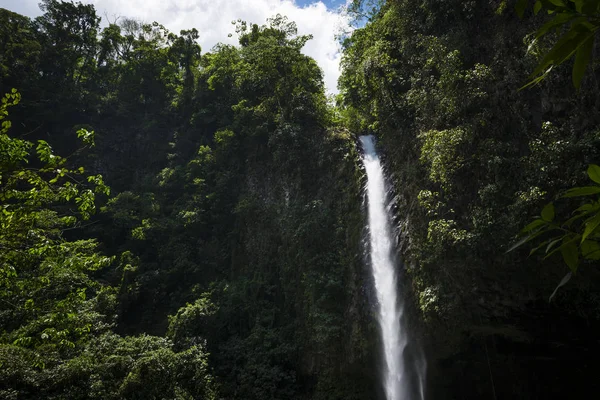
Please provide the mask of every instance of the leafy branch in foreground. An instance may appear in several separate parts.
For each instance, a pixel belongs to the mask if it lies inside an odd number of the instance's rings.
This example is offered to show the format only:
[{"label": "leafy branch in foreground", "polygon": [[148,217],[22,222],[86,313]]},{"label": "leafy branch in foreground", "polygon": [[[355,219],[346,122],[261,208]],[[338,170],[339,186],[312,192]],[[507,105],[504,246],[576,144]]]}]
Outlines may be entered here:
[{"label": "leafy branch in foreground", "polygon": [[[94,240],[66,241],[63,236],[63,231],[78,227],[78,217],[86,221],[96,211],[95,198],[97,194],[110,194],[100,175],[86,176],[83,168],[69,168],[66,158],[56,155],[46,141],[40,140],[36,143],[8,135],[11,125],[8,119],[8,108],[19,104],[21,97],[16,88],[2,97],[0,104],[0,323],[0,350],[13,346],[31,349],[53,349],[66,351],[87,338],[96,319],[90,298],[92,292],[99,293],[107,290],[90,278],[91,273],[110,264],[112,259],[97,252]],[[93,145],[93,133],[81,130],[77,134],[89,145]],[[46,364],[41,356],[35,365],[41,368]],[[0,365],[6,364],[0,356]]]},{"label": "leafy branch in foreground", "polygon": [[[594,46],[595,35],[600,27],[600,0],[536,0],[533,4],[533,11],[536,15],[543,9],[553,17],[535,32],[535,38],[528,48],[528,52],[532,51],[541,38],[552,32],[564,32],[544,56],[529,77],[530,80],[522,89],[539,83],[557,66],[575,56],[572,72],[573,85],[579,89],[587,67],[591,60]],[[517,14],[522,18],[531,1],[527,0],[518,0],[516,7]],[[564,29],[568,26],[568,30]]]},{"label": "leafy branch in foreground", "polygon": [[[571,218],[561,221],[556,219],[554,203],[549,203],[543,208],[540,215],[536,218],[521,231],[523,238],[512,246],[508,251],[509,252],[540,237],[545,239],[530,251],[530,255],[540,251],[545,254],[544,260],[557,253],[561,254],[565,264],[569,267],[570,271],[563,279],[556,289],[568,282],[572,275],[577,272],[582,260],[588,260],[595,261],[600,260],[600,195],[600,166],[591,163],[588,168],[587,173],[590,179],[597,184],[590,186],[572,188],[564,193],[561,198],[581,197],[585,199],[585,203],[572,212]],[[550,299],[556,294],[555,290]]]}]

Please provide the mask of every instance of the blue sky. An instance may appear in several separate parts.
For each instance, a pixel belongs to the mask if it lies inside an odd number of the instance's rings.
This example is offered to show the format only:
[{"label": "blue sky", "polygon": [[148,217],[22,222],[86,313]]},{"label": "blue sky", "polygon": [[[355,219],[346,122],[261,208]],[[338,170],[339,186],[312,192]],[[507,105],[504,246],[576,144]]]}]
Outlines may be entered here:
[{"label": "blue sky", "polygon": [[[219,42],[235,43],[235,37],[229,38],[228,34],[234,31],[230,21],[239,19],[263,24],[267,18],[279,13],[287,16],[291,20],[296,21],[300,34],[312,34],[314,39],[308,42],[304,50],[306,54],[316,59],[324,73],[325,89],[330,93],[337,93],[337,80],[339,76],[339,65],[341,57],[339,44],[334,35],[348,30],[348,19],[339,8],[347,2],[343,0],[325,0],[317,2],[308,0],[135,0],[80,0],[84,3],[91,3],[95,5],[98,15],[106,19],[113,20],[119,17],[130,17],[140,19],[147,22],[158,21],[175,33],[183,29],[197,28],[200,33],[199,41],[204,52]],[[32,17],[39,15],[38,0],[0,0],[0,7]]]}]

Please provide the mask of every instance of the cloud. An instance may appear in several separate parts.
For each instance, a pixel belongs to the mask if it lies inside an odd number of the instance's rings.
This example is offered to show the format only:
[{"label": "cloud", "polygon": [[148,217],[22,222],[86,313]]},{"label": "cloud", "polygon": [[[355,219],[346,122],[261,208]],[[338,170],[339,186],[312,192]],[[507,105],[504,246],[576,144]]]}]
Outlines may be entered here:
[{"label": "cloud", "polygon": [[[236,35],[228,39],[228,34],[235,33],[231,21],[240,19],[259,24],[265,23],[266,19],[279,13],[296,22],[300,34],[312,34],[314,38],[305,45],[304,52],[315,59],[323,70],[326,89],[328,93],[337,93],[337,80],[340,74],[339,68],[341,56],[340,47],[334,36],[348,25],[348,18],[334,10],[328,9],[323,2],[316,2],[304,7],[299,6],[292,0],[122,0],[83,0],[84,3],[93,3],[99,15],[110,20],[120,16],[137,18],[147,22],[157,21],[176,33],[183,29],[197,28],[200,33],[199,41],[204,52],[208,51],[216,44],[220,42],[236,44]],[[37,4],[40,0],[3,0],[4,8],[31,16],[40,15]]]}]

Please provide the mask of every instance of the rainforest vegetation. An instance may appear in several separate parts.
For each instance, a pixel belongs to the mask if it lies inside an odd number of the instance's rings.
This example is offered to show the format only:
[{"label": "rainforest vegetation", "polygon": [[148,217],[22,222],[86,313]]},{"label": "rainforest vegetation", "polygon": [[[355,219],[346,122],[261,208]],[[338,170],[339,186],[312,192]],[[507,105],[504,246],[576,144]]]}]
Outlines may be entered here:
[{"label": "rainforest vegetation", "polygon": [[598,0],[356,0],[348,6],[356,27],[342,37],[343,57],[338,96],[327,99],[319,66],[301,50],[310,38],[280,14],[266,21],[236,21],[237,44],[200,49],[196,28],[173,33],[160,24],[125,18],[103,22],[92,5],[54,0],[41,0],[42,16],[33,19],[0,8],[0,399],[380,399],[379,345],[371,280],[364,260],[364,179],[355,138],[363,133],[376,135],[393,188],[399,252],[405,272],[401,290],[408,297],[411,325],[428,358],[427,399],[510,399],[587,398],[598,391],[600,300],[598,265],[600,246],[600,92],[596,32],[600,24]]}]

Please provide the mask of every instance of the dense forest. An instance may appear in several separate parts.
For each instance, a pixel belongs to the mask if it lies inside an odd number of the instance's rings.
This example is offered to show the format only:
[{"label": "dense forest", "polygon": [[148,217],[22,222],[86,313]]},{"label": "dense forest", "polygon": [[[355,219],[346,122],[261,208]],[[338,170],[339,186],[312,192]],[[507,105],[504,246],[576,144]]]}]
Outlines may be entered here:
[{"label": "dense forest", "polygon": [[[33,19],[0,9],[0,399],[381,399],[380,346],[372,284],[365,256],[365,178],[356,137],[375,134],[393,189],[393,207],[403,279],[398,285],[406,298],[412,333],[427,355],[427,399],[587,398],[598,391],[600,308],[599,276],[600,202],[600,92],[594,35],[600,24],[597,0],[523,2],[508,0],[356,0],[348,6],[356,26],[342,38],[343,55],[339,94],[332,100],[325,93],[321,68],[301,51],[309,39],[285,16],[275,15],[263,25],[237,20],[238,45],[200,49],[196,28],[173,34],[158,22],[144,23],[132,17],[103,22],[92,5],[54,0],[41,0],[42,16]],[[568,217],[581,213],[576,229]]]}]

